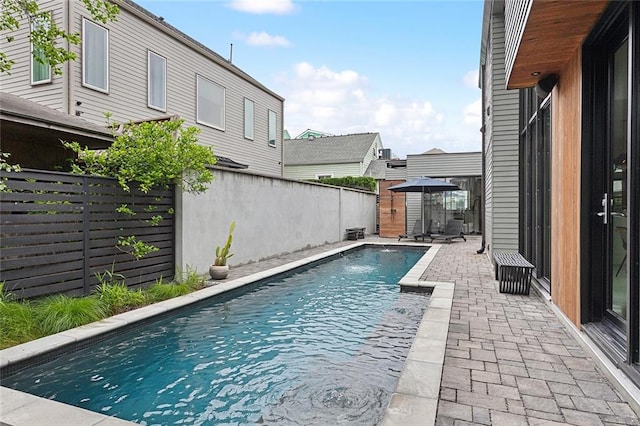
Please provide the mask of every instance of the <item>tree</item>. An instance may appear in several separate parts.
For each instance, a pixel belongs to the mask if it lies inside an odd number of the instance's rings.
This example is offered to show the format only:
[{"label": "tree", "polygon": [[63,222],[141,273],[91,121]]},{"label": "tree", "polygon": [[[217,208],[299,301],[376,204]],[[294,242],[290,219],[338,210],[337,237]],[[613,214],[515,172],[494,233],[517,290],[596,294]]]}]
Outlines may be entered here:
[{"label": "tree", "polygon": [[[49,12],[40,10],[37,0],[0,0],[0,31],[8,44],[15,40],[15,33],[20,27],[20,22],[26,18],[30,24],[29,40],[33,46],[32,55],[38,62],[49,65],[55,74],[62,74],[62,69],[60,65],[69,60],[75,60],[77,55],[64,47],[60,47],[60,41],[64,40],[71,44],[76,45],[80,43],[80,34],[67,32],[63,29],[59,28]],[[82,0],[85,6],[95,20],[104,23],[116,20],[119,10],[117,5],[108,0]],[[0,72],[9,74],[12,67],[15,63],[4,51],[0,51]]]}]

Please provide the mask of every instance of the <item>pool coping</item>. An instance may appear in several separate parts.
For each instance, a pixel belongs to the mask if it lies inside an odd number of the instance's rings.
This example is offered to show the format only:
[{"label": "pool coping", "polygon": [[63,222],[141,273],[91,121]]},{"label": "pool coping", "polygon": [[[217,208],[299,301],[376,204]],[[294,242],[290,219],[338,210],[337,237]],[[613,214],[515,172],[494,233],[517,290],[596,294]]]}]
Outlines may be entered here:
[{"label": "pool coping", "polygon": [[[429,304],[422,319],[381,425],[407,425],[411,424],[430,425],[435,423],[439,388],[444,360],[444,354],[453,295],[454,283],[430,282],[419,279],[438,252],[440,245],[412,244],[411,246],[429,246],[428,250],[399,282],[401,288],[423,288],[431,292]],[[364,241],[337,248],[229,281],[213,285],[189,294],[120,314],[89,324],[9,348],[0,350],[0,364],[1,368],[45,354],[63,346],[80,342],[137,322],[291,270],[364,245],[408,246],[400,243]],[[27,424],[34,426],[49,425],[52,418],[64,418],[67,426],[79,425],[122,426],[136,423],[0,386],[0,421],[16,426]]]}]

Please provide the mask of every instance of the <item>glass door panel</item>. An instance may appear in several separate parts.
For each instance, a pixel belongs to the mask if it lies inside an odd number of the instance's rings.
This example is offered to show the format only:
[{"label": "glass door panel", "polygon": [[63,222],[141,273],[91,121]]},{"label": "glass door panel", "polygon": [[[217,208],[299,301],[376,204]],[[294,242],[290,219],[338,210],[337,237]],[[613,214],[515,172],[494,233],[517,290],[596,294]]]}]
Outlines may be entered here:
[{"label": "glass door panel", "polygon": [[612,314],[621,320],[625,320],[627,316],[628,296],[627,297],[628,282],[626,269],[627,247],[627,150],[628,126],[628,39],[614,52],[611,61],[610,110],[610,122],[608,151],[608,187],[610,196],[606,197],[610,206],[610,212],[607,229],[609,246],[608,289],[609,309]]}]

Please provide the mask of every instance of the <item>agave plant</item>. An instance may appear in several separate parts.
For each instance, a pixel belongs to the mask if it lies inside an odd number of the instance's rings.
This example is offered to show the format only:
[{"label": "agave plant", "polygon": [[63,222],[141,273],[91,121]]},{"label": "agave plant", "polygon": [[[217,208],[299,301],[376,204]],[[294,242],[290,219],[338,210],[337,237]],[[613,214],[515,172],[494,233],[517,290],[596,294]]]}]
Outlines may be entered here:
[{"label": "agave plant", "polygon": [[231,246],[233,239],[232,233],[235,230],[236,224],[235,220],[230,224],[229,234],[225,245],[221,247],[220,246],[216,247],[214,265],[219,266],[225,266],[227,263],[227,259],[234,255],[230,251]]}]

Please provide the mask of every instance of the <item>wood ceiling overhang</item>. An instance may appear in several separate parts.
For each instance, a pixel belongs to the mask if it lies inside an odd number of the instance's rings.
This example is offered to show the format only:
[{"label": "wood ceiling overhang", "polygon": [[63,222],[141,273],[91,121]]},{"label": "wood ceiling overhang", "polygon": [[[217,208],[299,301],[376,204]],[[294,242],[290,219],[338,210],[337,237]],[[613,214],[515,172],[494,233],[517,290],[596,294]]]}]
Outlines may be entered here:
[{"label": "wood ceiling overhang", "polygon": [[559,74],[563,67],[582,43],[608,4],[610,0],[533,0],[528,18],[507,84],[508,89],[522,88],[535,86],[538,80],[542,77],[549,74]]}]

